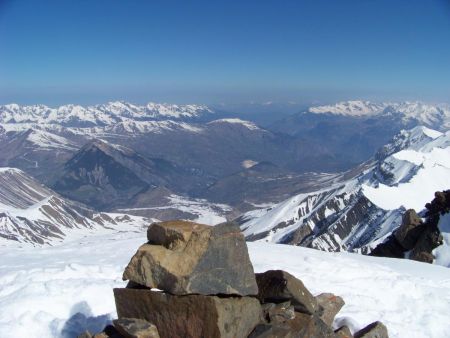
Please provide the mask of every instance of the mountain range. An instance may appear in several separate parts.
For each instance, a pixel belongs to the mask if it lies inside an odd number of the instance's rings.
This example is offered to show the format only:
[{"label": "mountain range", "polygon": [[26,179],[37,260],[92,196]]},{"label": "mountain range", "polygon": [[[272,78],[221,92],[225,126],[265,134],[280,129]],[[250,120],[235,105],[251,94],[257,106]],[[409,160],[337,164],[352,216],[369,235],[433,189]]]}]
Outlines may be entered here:
[{"label": "mountain range", "polygon": [[[246,212],[239,220],[249,240],[263,240],[309,246],[326,250],[350,250],[367,252],[397,225],[402,211],[401,207],[387,209],[370,193],[380,185],[394,186],[414,177],[420,166],[407,162],[394,160],[394,154],[432,140],[450,127],[450,110],[448,105],[434,105],[417,102],[389,103],[375,103],[364,101],[348,101],[334,104],[310,107],[289,116],[281,115],[278,121],[260,126],[252,118],[255,114],[231,113],[203,105],[181,105],[149,103],[143,106],[124,102],[113,102],[92,106],[68,105],[52,108],[43,105],[21,106],[14,104],[0,106],[0,166],[18,168],[22,174],[49,188],[45,196],[54,196],[70,205],[89,205],[90,209],[105,213],[110,212],[162,219],[174,218],[220,220],[226,218],[232,219]],[[402,132],[420,125],[425,126]]]}]

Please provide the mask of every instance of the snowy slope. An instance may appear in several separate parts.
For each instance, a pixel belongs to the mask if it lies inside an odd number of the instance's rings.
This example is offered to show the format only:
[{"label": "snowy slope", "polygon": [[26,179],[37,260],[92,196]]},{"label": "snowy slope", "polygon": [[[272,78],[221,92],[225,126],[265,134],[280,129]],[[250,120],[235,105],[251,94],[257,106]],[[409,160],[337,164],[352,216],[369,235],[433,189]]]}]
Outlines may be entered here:
[{"label": "snowy slope", "polygon": [[[126,285],[121,278],[123,270],[138,246],[145,242],[145,232],[132,231],[94,235],[53,247],[17,249],[0,249],[2,260],[0,271],[0,332],[1,338],[24,337],[73,337],[88,328],[92,331],[99,331],[112,319],[116,318],[112,288]],[[335,327],[346,323],[355,331],[376,320],[380,320],[386,324],[391,338],[442,338],[448,336],[448,314],[450,310],[450,270],[444,268],[411,261],[370,257],[343,253],[329,253],[298,247],[260,243],[249,243],[250,256],[256,271],[260,272],[270,269],[284,269],[301,279],[312,293],[332,292],[343,297],[346,303],[334,322]]]},{"label": "snowy slope", "polygon": [[417,127],[409,131],[403,131],[389,144],[382,148],[374,160],[352,175],[343,176],[328,188],[319,191],[298,195],[272,207],[248,212],[238,219],[245,234],[249,240],[256,240],[307,246],[329,251],[368,251],[385,238],[400,224],[402,214],[405,209],[414,208],[418,211],[422,210],[427,202],[432,201],[435,191],[450,189],[450,131],[445,134],[422,127]]},{"label": "snowy slope", "polygon": [[112,215],[104,213],[97,214],[83,206],[66,200],[48,188],[44,186],[20,170],[12,168],[0,168],[0,245],[33,245],[54,244],[62,241],[68,237],[80,236],[107,228],[113,228],[123,226],[128,227],[132,225],[141,226],[147,222],[146,218],[124,215]]}]

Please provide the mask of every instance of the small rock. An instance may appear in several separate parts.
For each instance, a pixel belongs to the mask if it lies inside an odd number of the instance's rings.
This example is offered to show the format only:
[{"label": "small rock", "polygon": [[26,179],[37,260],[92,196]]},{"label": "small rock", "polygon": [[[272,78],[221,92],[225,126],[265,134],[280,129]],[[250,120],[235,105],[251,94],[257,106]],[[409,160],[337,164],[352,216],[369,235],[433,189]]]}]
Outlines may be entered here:
[{"label": "small rock", "polygon": [[420,235],[423,230],[423,223],[421,219],[417,214],[414,209],[409,209],[404,213],[402,218],[402,222],[399,228],[395,231],[394,235],[397,240],[400,244],[405,250],[411,250],[416,243]]},{"label": "small rock", "polygon": [[382,323],[378,321],[373,323],[372,323],[356,333],[355,332],[354,338],[389,338],[388,333],[386,326]]},{"label": "small rock", "polygon": [[118,319],[113,321],[113,323],[118,332],[126,338],[159,338],[158,330],[157,330],[156,326],[152,324],[145,320],[132,318],[124,318]]},{"label": "small rock", "polygon": [[293,305],[296,311],[311,314],[315,313],[318,309],[318,305],[316,300],[299,279],[296,278],[287,272],[280,270],[270,270],[263,273],[257,273],[256,276],[259,292],[258,297],[262,303],[270,303],[268,302],[278,303],[288,301]]},{"label": "small rock", "polygon": [[118,332],[115,327],[111,325],[107,325],[102,332],[98,333],[93,336],[93,338],[126,338]]},{"label": "small rock", "polygon": [[271,303],[262,304],[262,310],[264,319],[269,323],[282,323],[295,318],[295,310],[289,301],[288,302],[280,303],[279,304]]},{"label": "small rock", "polygon": [[340,297],[330,293],[323,293],[315,297],[319,306],[321,310],[320,313],[320,317],[328,326],[332,326],[334,319],[336,315],[341,309],[345,304],[344,300]]},{"label": "small rock", "polygon": [[248,337],[249,338],[291,338],[296,337],[289,326],[285,325],[269,324],[258,324]]},{"label": "small rock", "polygon": [[432,264],[435,258],[433,254],[428,252],[422,251],[420,252],[413,252],[410,257],[413,261],[414,260],[421,262]]},{"label": "small rock", "polygon": [[151,288],[157,288],[176,295],[195,294],[209,295],[224,294],[247,296],[245,295],[256,295],[258,291],[253,269],[244,237],[237,225],[233,223],[225,223],[213,227],[186,221],[171,221],[169,222],[153,223],[148,230],[149,243],[141,246],[131,260],[125,270],[123,278]]},{"label": "small rock", "polygon": [[337,338],[353,338],[353,336],[349,328],[349,327],[344,325],[335,331]]},{"label": "small rock", "polygon": [[81,334],[76,337],[78,338],[92,338],[92,334],[88,331],[86,331]]},{"label": "small rock", "polygon": [[195,295],[180,296],[143,289],[117,288],[114,292],[116,307],[119,319],[126,318],[136,318],[143,319],[155,324],[161,338],[172,338],[183,337],[187,338],[206,337],[210,338],[241,337],[247,337],[261,319],[261,305],[255,297],[226,297]]}]

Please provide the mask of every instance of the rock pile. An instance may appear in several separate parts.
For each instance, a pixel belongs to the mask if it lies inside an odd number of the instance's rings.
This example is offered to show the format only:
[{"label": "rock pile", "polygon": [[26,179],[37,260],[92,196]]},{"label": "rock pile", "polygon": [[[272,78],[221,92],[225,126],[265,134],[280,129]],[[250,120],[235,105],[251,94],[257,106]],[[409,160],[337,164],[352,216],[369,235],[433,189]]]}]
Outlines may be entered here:
[{"label": "rock pile", "polygon": [[440,216],[446,213],[450,212],[450,190],[445,191],[436,192],[433,200],[425,205],[426,210],[424,214],[425,221],[412,209],[407,210],[403,216],[401,225],[385,242],[378,245],[370,254],[376,256],[399,258],[404,258],[407,256],[411,259],[429,263],[433,263],[434,258],[432,251],[438,246],[443,244],[443,239],[438,226]]},{"label": "rock pile", "polygon": [[[230,223],[221,224],[214,227],[183,221],[153,223],[149,228],[147,235],[148,242],[139,248],[124,271],[123,278],[129,281],[127,287],[113,289],[119,319],[97,337],[175,338],[180,337],[250,337],[254,338],[273,337],[327,337],[334,338],[353,337],[347,326],[334,331],[332,325],[334,318],[344,304],[343,298],[327,293],[314,297],[299,279],[284,271],[273,270],[255,274],[249,257],[245,239],[237,225]],[[388,338],[387,330],[382,323],[376,322],[357,333],[355,337]]]}]

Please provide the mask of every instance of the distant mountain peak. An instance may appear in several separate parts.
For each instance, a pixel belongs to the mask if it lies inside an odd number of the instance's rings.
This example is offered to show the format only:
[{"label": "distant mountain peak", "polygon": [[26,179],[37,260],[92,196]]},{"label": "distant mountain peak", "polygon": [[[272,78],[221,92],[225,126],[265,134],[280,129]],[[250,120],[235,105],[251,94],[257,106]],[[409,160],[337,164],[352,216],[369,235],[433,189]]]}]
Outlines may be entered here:
[{"label": "distant mountain peak", "polygon": [[24,123],[57,124],[70,127],[112,126],[120,122],[133,121],[140,121],[179,120],[183,121],[190,120],[196,120],[204,118],[210,119],[208,116],[215,113],[212,109],[205,105],[181,105],[151,102],[141,106],[132,104],[124,101],[113,101],[108,103],[91,106],[83,106],[76,104],[68,104],[53,108],[43,105],[21,106],[17,104],[11,104],[0,106],[0,123]]}]

